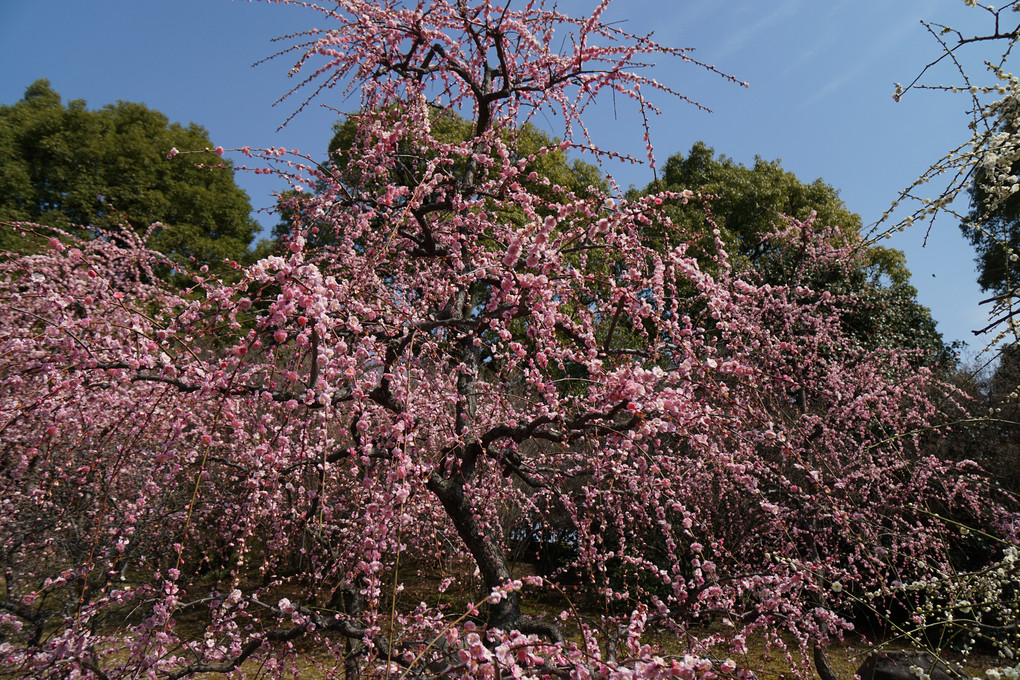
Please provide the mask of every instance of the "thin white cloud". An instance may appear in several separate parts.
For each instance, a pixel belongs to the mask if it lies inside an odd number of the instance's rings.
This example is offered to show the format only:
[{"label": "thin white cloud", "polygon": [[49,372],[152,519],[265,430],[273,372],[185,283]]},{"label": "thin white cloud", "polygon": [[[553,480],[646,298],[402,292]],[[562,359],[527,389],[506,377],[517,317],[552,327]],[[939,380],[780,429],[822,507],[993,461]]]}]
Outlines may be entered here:
[{"label": "thin white cloud", "polygon": [[[711,56],[718,62],[741,49],[752,45],[756,36],[768,30],[785,19],[796,15],[800,7],[804,4],[804,0],[787,0],[776,5],[772,11],[762,17],[757,21],[741,28],[727,38],[718,49],[712,49]],[[757,6],[757,1],[743,5],[749,8]]]},{"label": "thin white cloud", "polygon": [[837,2],[832,2],[826,6],[825,18],[817,24],[811,27],[811,35],[813,39],[810,45],[801,51],[797,58],[788,62],[781,73],[785,77],[804,66],[813,64],[826,49],[839,39],[840,34],[846,29],[842,15],[843,8],[851,4],[857,0],[841,0]]},{"label": "thin white cloud", "polygon": [[810,105],[818,102],[830,96],[843,88],[849,83],[870,70],[878,62],[882,60],[891,52],[903,44],[905,39],[912,31],[916,31],[918,27],[916,19],[901,19],[887,23],[888,28],[866,47],[855,52],[856,57],[848,67],[834,74],[828,82],[805,100],[805,104]]}]

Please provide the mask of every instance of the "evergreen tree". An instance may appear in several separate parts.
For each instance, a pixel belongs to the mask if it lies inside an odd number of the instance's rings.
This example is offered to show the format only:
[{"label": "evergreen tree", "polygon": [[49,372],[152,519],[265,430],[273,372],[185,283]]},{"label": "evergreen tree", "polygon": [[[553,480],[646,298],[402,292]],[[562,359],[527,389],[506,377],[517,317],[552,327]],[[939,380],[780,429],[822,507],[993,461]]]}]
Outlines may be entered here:
[{"label": "evergreen tree", "polygon": [[[259,226],[251,217],[248,195],[235,184],[232,168],[213,152],[167,159],[172,149],[197,150],[213,148],[206,130],[195,124],[185,126],[169,122],[166,116],[139,103],[121,101],[90,111],[82,99],[64,104],[46,79],[29,85],[21,102],[0,107],[0,222],[31,222],[72,231],[87,236],[128,225],[142,234],[156,221],[164,225],[154,231],[148,245],[181,262],[195,260],[213,265],[226,260],[244,260]],[[12,229],[0,231],[0,249],[25,250],[31,244]]]}]

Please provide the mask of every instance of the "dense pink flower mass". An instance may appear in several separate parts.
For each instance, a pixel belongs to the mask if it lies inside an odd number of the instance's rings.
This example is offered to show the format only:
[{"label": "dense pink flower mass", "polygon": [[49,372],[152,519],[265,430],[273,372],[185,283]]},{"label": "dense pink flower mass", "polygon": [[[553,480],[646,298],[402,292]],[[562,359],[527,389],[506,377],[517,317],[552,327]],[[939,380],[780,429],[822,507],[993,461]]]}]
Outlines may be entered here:
[{"label": "dense pink flower mass", "polygon": [[[721,247],[700,258],[662,210],[669,202],[700,200],[689,192],[620,200],[592,186],[581,196],[540,177],[514,144],[522,123],[543,112],[561,116],[567,141],[537,154],[593,145],[580,123],[583,110],[604,92],[634,100],[644,120],[651,92],[675,94],[639,69],[646,58],[690,56],[602,23],[605,1],[586,19],[573,20],[539,2],[433,1],[416,4],[348,0],[322,12],[323,30],[298,37],[296,73],[320,96],[362,94],[357,136],[344,167],[303,169],[287,150],[245,151],[298,181],[317,180],[319,190],[299,203],[286,247],[225,282],[198,272],[187,290],[172,289],[158,277],[168,265],[125,232],[83,242],[63,234],[35,255],[8,255],[1,264],[0,403],[2,438],[0,546],[5,594],[0,601],[0,664],[47,676],[183,678],[207,671],[282,678],[300,654],[357,676],[426,677],[713,678],[742,672],[708,649],[723,639],[738,653],[754,631],[807,649],[847,630],[850,599],[945,571],[956,530],[937,515],[997,521],[975,469],[924,454],[927,429],[962,414],[951,390],[902,352],[862,350],[841,324],[855,300],[808,288],[812,274],[850,266],[857,254],[836,232],[795,221],[771,238],[793,255],[787,285],[767,285],[732,270]],[[515,549],[552,536],[570,556],[538,575],[515,560]],[[430,131],[436,116],[453,109],[471,117],[475,133],[464,142],[442,142]],[[660,649],[646,633],[652,627],[672,632],[675,646]],[[430,592],[406,591],[433,576]]]}]

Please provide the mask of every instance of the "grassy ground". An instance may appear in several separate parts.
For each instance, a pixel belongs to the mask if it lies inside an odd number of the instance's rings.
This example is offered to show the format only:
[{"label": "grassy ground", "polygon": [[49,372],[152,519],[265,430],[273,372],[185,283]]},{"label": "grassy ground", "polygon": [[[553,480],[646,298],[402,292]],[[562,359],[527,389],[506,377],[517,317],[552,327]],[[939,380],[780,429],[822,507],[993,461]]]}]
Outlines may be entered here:
[{"label": "grassy ground", "polygon": [[[791,680],[795,678],[817,678],[810,660],[803,660],[791,639],[789,652],[774,645],[767,645],[762,636],[747,639],[747,654],[736,655],[722,644],[713,655],[721,659],[731,658],[742,668],[752,671],[761,680]],[[402,590],[392,602],[397,611],[408,611],[423,601],[432,606],[447,605],[453,617],[465,611],[472,602],[480,602],[484,597],[480,583],[472,585],[471,579],[458,578],[462,586],[439,594],[438,584],[444,575],[430,572],[416,574],[413,569],[406,566],[401,570]],[[338,662],[336,654],[310,639],[299,638],[295,643],[298,677],[304,680],[330,680],[344,677],[342,662]],[[844,643],[832,645],[827,651],[830,664],[840,680],[852,680],[856,671],[873,649],[872,643],[859,639],[850,639]],[[529,593],[524,602],[525,615],[537,616],[545,612],[574,608],[569,591],[557,592]],[[661,649],[663,655],[682,654],[688,651],[682,640],[663,631],[651,631],[647,634],[647,641]],[[971,677],[983,677],[985,669],[998,664],[991,658],[972,656],[965,659],[948,653],[945,660],[960,664]],[[194,627],[195,633],[200,636],[203,623],[199,612],[183,615],[180,622],[185,628]],[[572,639],[581,639],[576,621],[569,619],[562,627],[565,634]],[[599,613],[577,605],[578,616],[596,623],[600,619]],[[249,677],[259,677],[259,664],[251,660],[242,667]],[[692,634],[699,637],[720,632],[723,628],[693,630]],[[455,568],[460,578],[466,575],[464,565]],[[224,678],[218,674],[205,674],[197,678]],[[6,676],[0,670],[0,679]]]},{"label": "grassy ground", "polygon": [[[818,678],[813,667],[801,668],[799,673],[794,666],[800,662],[795,653],[793,663],[782,650],[768,649],[759,642],[749,641],[748,654],[739,656],[729,655],[740,667],[753,671],[759,680],[790,680],[804,676]],[[334,658],[319,651],[302,650],[297,667],[300,680],[341,680],[344,676],[343,667]],[[850,643],[830,646],[826,651],[830,664],[840,680],[853,680],[855,673],[872,648],[867,645]],[[947,660],[960,664],[970,677],[984,677],[984,670],[994,664],[994,659],[972,656],[965,659],[950,655]],[[224,677],[215,673],[195,676],[201,680],[211,680]],[[256,664],[248,662],[243,669],[252,674],[256,669]]]}]

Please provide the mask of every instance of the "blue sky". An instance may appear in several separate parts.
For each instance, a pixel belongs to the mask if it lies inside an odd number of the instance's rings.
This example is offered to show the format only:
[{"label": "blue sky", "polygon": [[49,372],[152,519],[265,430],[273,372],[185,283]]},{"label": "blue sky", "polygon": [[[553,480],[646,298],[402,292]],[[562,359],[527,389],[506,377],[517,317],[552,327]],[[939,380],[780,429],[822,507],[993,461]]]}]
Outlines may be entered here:
[{"label": "blue sky", "polygon": [[[734,0],[617,0],[607,16],[635,32],[653,31],[659,43],[696,48],[695,57],[750,83],[746,90],[677,62],[658,63],[655,77],[712,109],[710,114],[679,103],[660,100],[664,114],[651,122],[659,162],[700,140],[740,162],[750,165],[756,155],[781,161],[804,182],[820,178],[839,189],[846,204],[869,224],[878,218],[900,191],[946,151],[966,140],[965,99],[922,91],[893,102],[894,82],[908,82],[940,52],[919,21],[936,20],[964,30],[984,31],[986,14],[965,7],[961,0]],[[292,62],[282,59],[252,68],[252,64],[281,48],[270,39],[314,26],[318,14],[294,7],[226,0],[0,0],[0,104],[15,103],[34,79],[48,78],[65,100],[85,99],[93,109],[117,100],[140,101],[182,123],[195,122],[208,129],[214,143],[226,147],[286,146],[322,157],[336,113],[317,105],[304,111],[282,131],[276,131],[299,102],[273,103],[293,85],[285,76]],[[985,324],[971,251],[951,219],[939,220],[923,248],[924,230],[908,232],[886,243],[905,250],[920,302],[930,308],[947,340],[964,340],[977,349],[982,343],[969,332]],[[607,102],[588,119],[597,143],[641,156],[643,144],[635,113]],[[261,175],[238,175],[257,209],[272,206],[271,192],[281,187]],[[623,187],[644,185],[652,178],[648,168],[606,167]],[[596,3],[592,0],[561,0],[562,10],[581,15]],[[349,111],[358,102],[322,100],[318,103]]]}]

